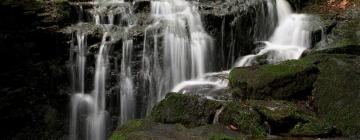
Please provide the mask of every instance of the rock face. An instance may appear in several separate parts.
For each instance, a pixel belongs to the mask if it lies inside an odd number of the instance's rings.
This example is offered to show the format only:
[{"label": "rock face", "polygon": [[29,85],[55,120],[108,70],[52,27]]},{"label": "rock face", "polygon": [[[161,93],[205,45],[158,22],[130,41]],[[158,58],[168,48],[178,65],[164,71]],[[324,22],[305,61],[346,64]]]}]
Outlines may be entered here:
[{"label": "rock face", "polygon": [[234,90],[234,95],[240,97],[251,99],[263,99],[267,98],[278,99],[303,98],[309,95],[312,89],[313,83],[315,82],[318,70],[315,66],[311,65],[304,65],[298,62],[294,61],[290,61],[276,65],[272,65],[256,66],[241,68],[236,68],[232,70],[229,77],[230,85]]}]

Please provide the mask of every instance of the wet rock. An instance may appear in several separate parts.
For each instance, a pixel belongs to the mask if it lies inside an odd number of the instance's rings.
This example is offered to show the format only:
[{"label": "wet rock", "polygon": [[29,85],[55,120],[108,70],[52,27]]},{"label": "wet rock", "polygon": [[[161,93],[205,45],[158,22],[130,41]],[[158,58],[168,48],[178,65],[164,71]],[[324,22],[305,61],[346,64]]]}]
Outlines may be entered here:
[{"label": "wet rock", "polygon": [[331,137],[338,136],[339,134],[338,130],[333,126],[330,124],[326,122],[316,121],[312,121],[314,122],[304,123],[300,123],[296,125],[295,126],[295,127],[291,129],[290,134],[290,135],[295,136],[316,137],[318,138],[321,137]]},{"label": "wet rock", "polygon": [[240,68],[234,68],[231,72],[229,77],[230,85],[234,90],[234,97],[243,97],[249,99],[263,99],[267,98],[278,99],[300,99],[305,98],[311,94],[312,88],[317,76],[318,70],[315,66],[310,63],[305,62],[293,61],[288,61],[275,65],[271,65],[255,66]]},{"label": "wet rock", "polygon": [[360,113],[358,110],[360,106],[360,103],[358,102],[360,90],[358,85],[360,80],[359,72],[360,68],[360,57],[352,55],[324,54],[317,54],[319,55],[308,56],[313,60],[317,59],[320,72],[318,76],[317,80],[314,84],[314,89],[312,93],[314,97],[314,105],[318,114],[326,121],[334,125],[346,136],[355,137],[360,138],[360,121],[358,120],[360,117]]},{"label": "wet rock", "polygon": [[224,106],[224,110],[222,112],[219,117],[219,121],[220,123],[231,127],[231,129],[237,130],[237,131],[257,137],[262,137],[267,135],[267,130],[264,124],[261,119],[261,116],[254,110],[249,106],[242,104],[239,102],[233,101],[235,102],[229,102]]},{"label": "wet rock", "polygon": [[192,127],[204,125],[212,123],[217,109],[221,108],[222,104],[220,102],[207,99],[192,95],[187,95],[175,93],[168,93],[165,99],[163,100],[153,108],[150,118],[156,122],[166,123],[170,123],[172,124],[176,123],[180,123],[188,127]]},{"label": "wet rock", "polygon": [[205,1],[199,3],[200,11],[206,31],[214,38],[214,52],[217,52],[215,61],[219,69],[226,69],[232,67],[232,65],[239,56],[250,54],[254,50],[256,46],[253,42],[267,40],[275,28],[276,22],[277,20],[271,18],[271,14],[275,14],[275,11],[268,13],[270,3],[275,5],[275,1],[257,0],[227,0],[225,1]]},{"label": "wet rock", "polygon": [[299,123],[308,122],[314,119],[315,113],[313,113],[302,108],[291,102],[286,101],[274,100],[269,101],[259,100],[247,100],[249,101],[245,101],[258,112],[260,113],[262,117],[267,123],[270,126],[271,134],[276,134],[289,132],[289,130]]}]

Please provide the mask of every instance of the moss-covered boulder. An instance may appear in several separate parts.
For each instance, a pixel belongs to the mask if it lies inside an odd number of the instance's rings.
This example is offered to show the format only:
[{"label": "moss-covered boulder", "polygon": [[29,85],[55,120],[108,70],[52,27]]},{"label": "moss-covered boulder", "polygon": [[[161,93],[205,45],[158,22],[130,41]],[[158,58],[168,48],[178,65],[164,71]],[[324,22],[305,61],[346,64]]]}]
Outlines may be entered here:
[{"label": "moss-covered boulder", "polygon": [[312,93],[314,97],[314,104],[318,114],[323,117],[326,121],[336,125],[336,127],[340,129],[345,136],[348,136],[360,138],[360,101],[359,103],[360,95],[360,57],[352,55],[318,54],[320,55],[310,56],[313,59],[318,59],[319,62],[317,66],[319,67],[320,72],[317,80],[314,85],[314,89]]},{"label": "moss-covered boulder", "polygon": [[261,116],[254,110],[249,106],[245,104],[241,104],[240,102],[234,102],[228,102],[225,106],[219,118],[219,122],[228,126],[230,126],[235,127],[232,129],[237,129],[238,131],[257,137],[267,136],[267,130],[261,119]]},{"label": "moss-covered boulder", "polygon": [[109,138],[109,140],[170,140],[168,139],[177,140],[186,140],[190,139],[203,140],[234,140],[245,139],[247,136],[227,129],[225,126],[219,125],[208,125],[189,129],[180,124],[165,124],[157,123],[147,120],[132,120],[119,127],[113,132]]},{"label": "moss-covered boulder", "polygon": [[338,134],[338,132],[334,126],[327,122],[321,121],[312,121],[314,122],[304,123],[298,123],[289,133],[290,135],[295,136],[316,137],[330,137],[337,136]]},{"label": "moss-covered boulder", "polygon": [[268,98],[277,99],[302,98],[306,97],[310,94],[318,72],[318,69],[312,64],[307,62],[297,61],[289,61],[280,64],[274,65],[253,66],[249,67],[238,68],[234,68],[231,72],[229,77],[230,85],[234,90],[234,95],[237,97],[244,97],[248,99],[264,99]]},{"label": "moss-covered boulder", "polygon": [[154,107],[151,113],[150,118],[156,122],[167,123],[180,123],[188,127],[192,127],[196,126],[205,125],[213,122],[214,116],[216,112],[223,105],[220,102],[203,98],[199,96],[174,93],[169,93],[164,100],[163,100],[158,104]]},{"label": "moss-covered boulder", "polygon": [[274,134],[284,133],[289,131],[292,128],[298,123],[309,122],[309,121],[314,119],[315,114],[310,111],[308,111],[303,107],[297,105],[291,102],[285,101],[274,100],[270,101],[258,100],[250,100],[246,102],[248,104],[258,112],[260,113],[263,119],[263,120],[267,122],[271,129],[271,133]]}]

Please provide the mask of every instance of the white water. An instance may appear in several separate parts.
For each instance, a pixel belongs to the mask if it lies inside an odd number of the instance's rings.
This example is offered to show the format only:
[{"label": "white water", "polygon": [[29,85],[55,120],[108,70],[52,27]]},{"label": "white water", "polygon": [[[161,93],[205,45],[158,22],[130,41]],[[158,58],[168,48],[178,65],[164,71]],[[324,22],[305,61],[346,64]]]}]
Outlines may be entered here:
[{"label": "white water", "polygon": [[310,47],[310,38],[311,32],[306,29],[309,27],[309,19],[307,15],[301,14],[294,14],[291,12],[291,8],[289,4],[284,0],[277,0],[278,22],[279,24],[269,41],[264,41],[265,47],[260,50],[257,54],[249,55],[243,57],[236,62],[235,66],[237,67],[250,66],[256,63],[256,58],[265,54],[267,63],[272,64],[278,63],[286,60],[299,59],[304,51]]},{"label": "white water", "polygon": [[122,124],[128,120],[133,119],[135,115],[135,108],[134,89],[134,85],[132,76],[131,63],[132,53],[133,41],[131,40],[127,40],[123,42],[122,55],[123,56],[121,64],[120,84],[121,88],[120,101],[120,123]]},{"label": "white water", "polygon": [[[96,58],[95,66],[94,87],[91,94],[85,93],[85,85],[84,80],[85,76],[86,44],[86,34],[81,32],[81,27],[77,33],[77,46],[75,55],[76,61],[72,70],[76,72],[73,79],[76,89],[71,99],[70,138],[72,140],[80,139],[95,140],[102,140],[106,139],[107,123],[110,119],[110,115],[106,110],[106,87],[107,75],[109,67],[109,52],[113,42],[120,40],[123,40],[122,50],[122,57],[120,73],[120,115],[119,123],[121,123],[134,118],[135,111],[133,83],[131,67],[132,49],[132,39],[126,38],[128,31],[136,22],[132,19],[130,6],[125,4],[121,5],[112,5],[115,3],[123,3],[123,1],[107,0],[94,1],[97,5],[92,11],[95,25],[101,27],[104,32],[103,35]],[[128,23],[123,27],[120,25],[115,25],[115,14],[121,14],[122,17],[118,23]]]},{"label": "white water", "polygon": [[96,63],[96,68],[94,84],[94,89],[92,92],[93,104],[94,104],[92,108],[90,108],[91,112],[87,119],[87,125],[88,135],[87,139],[92,140],[101,140],[106,138],[105,128],[106,128],[105,124],[106,118],[107,113],[105,109],[105,96],[106,74],[109,49],[107,45],[105,44],[107,43],[106,38],[108,37],[108,33],[106,31],[103,36],[102,42],[100,48],[97,58]]},{"label": "white water", "polygon": [[74,61],[74,56],[75,58],[75,63],[72,65],[71,70],[72,72],[73,90],[76,94],[73,95],[71,99],[72,109],[70,123],[70,139],[76,139],[76,135],[78,130],[77,120],[78,116],[77,113],[80,108],[85,105],[86,106],[90,106],[92,99],[88,96],[84,94],[85,92],[85,72],[86,52],[87,46],[85,32],[84,34],[81,30],[77,30],[79,31],[76,31],[76,36],[77,44],[72,44],[71,54],[70,55],[70,61]]},{"label": "white water", "polygon": [[[143,68],[143,77],[146,82],[144,86],[148,88],[150,98],[149,103],[149,109],[156,103],[162,99],[166,93],[170,91],[170,89],[180,82],[202,76],[208,71],[206,61],[212,45],[212,39],[204,30],[202,25],[201,18],[196,6],[184,0],[161,0],[157,1],[151,1],[151,15],[155,18],[155,22],[147,28],[147,32],[144,41]],[[163,41],[159,43],[157,38],[161,33],[152,33],[154,44],[154,46],[149,46],[147,42],[148,40],[147,36],[160,25],[165,25],[164,29],[162,31]],[[159,49],[160,44],[163,48],[162,53]],[[163,57],[164,58],[158,58],[161,52]]]},{"label": "white water", "polygon": [[[291,8],[289,4],[286,0],[276,0],[276,4],[277,16],[278,21],[275,21],[273,19],[275,19],[272,14],[272,9],[275,8],[269,0],[267,4],[270,16],[268,17],[271,22],[272,19],[273,21],[271,24],[279,23],[275,30],[273,34],[268,41],[264,41],[265,46],[256,54],[252,54],[242,57],[236,62],[234,66],[237,67],[252,66],[250,65],[256,64],[256,58],[263,55],[266,55],[266,60],[269,64],[273,64],[281,62],[287,60],[295,59],[299,59],[304,51],[309,48],[310,44],[310,31],[307,30],[308,23],[308,19],[306,15],[302,14],[293,14]],[[214,87],[214,89],[222,88],[226,88],[228,84],[228,80],[221,78],[215,78],[210,79],[202,77],[195,80],[187,81],[181,83],[176,86],[171,90],[174,92],[187,93],[186,89],[189,87],[205,85],[210,85]],[[221,73],[229,74],[229,71],[225,71]]]},{"label": "white water", "polygon": [[[186,93],[192,90],[187,87],[206,86],[215,89],[225,88],[228,84],[228,80],[220,75],[226,75],[229,71],[214,73],[205,73],[209,71],[208,66],[211,62],[208,58],[209,51],[212,50],[212,40],[203,29],[200,16],[196,6],[184,0],[160,0],[158,1],[151,1],[151,14],[154,19],[154,23],[147,27],[145,32],[142,61],[141,81],[144,91],[148,93],[146,100],[147,104],[147,112],[151,109],[153,105],[161,100],[167,92],[171,91]],[[94,18],[94,24],[102,26],[107,33],[104,33],[96,62],[96,69],[94,81],[94,88],[91,94],[86,94],[84,81],[85,77],[86,47],[86,36],[81,31],[77,32],[77,46],[73,47],[75,55],[74,79],[75,87],[74,94],[72,97],[72,106],[70,128],[70,139],[74,140],[80,138],[95,140],[101,140],[106,138],[106,122],[109,115],[105,110],[106,80],[108,65],[109,43],[114,39],[116,34],[111,29],[112,26],[117,26],[115,19],[116,13],[106,10],[109,5],[122,3],[124,1],[108,0],[93,2],[99,5],[94,10],[93,14]],[[236,64],[236,66],[250,66],[256,61],[256,57],[266,54],[268,63],[277,63],[285,60],[294,59],[298,59],[303,51],[307,49],[309,45],[309,32],[305,31],[306,23],[306,15],[292,14],[290,8],[285,0],[277,0],[277,6],[268,1],[269,18],[270,24],[278,26],[270,39],[265,42],[265,47],[261,49],[258,53],[242,57]],[[133,40],[129,38],[123,38],[121,66],[120,73],[120,124],[135,117],[135,93],[134,78],[132,75]],[[125,12],[122,17],[132,17],[130,12],[122,7],[117,9],[115,5],[115,9]],[[127,34],[128,29],[136,24],[129,19],[127,27],[121,31]],[[222,27],[222,41],[224,41],[224,27]],[[275,6],[278,12],[277,14],[273,14]],[[275,16],[277,16],[278,21],[275,21]],[[111,40],[106,40],[109,36]]]}]

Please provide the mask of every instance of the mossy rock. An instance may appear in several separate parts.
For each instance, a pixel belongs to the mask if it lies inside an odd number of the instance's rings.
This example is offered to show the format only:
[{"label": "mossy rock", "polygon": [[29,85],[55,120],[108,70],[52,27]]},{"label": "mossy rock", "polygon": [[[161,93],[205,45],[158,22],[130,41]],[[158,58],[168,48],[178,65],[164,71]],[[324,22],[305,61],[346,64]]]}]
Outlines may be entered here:
[{"label": "mossy rock", "polygon": [[259,100],[248,100],[246,103],[248,104],[258,112],[260,113],[262,117],[269,125],[272,131],[271,134],[285,133],[287,132],[297,124],[300,123],[308,122],[315,119],[315,113],[309,111],[303,107],[299,106],[294,103],[286,101],[274,100],[269,101]]},{"label": "mossy rock", "polygon": [[306,109],[296,105],[297,104],[288,101],[274,100],[269,101],[261,100],[248,100],[247,103],[262,115],[268,120],[274,121],[277,122],[281,122],[285,120],[287,118],[291,118],[303,121],[310,121],[313,117],[315,114],[310,112],[306,112]]},{"label": "mossy rock", "polygon": [[320,137],[333,137],[337,135],[338,135],[338,133],[335,127],[328,123],[323,121],[313,121],[315,122],[303,123],[298,123],[289,133],[290,135],[295,136],[315,137],[319,138]]},{"label": "mossy rock", "polygon": [[360,56],[348,55],[324,54],[314,56],[310,56],[319,60],[318,66],[320,70],[318,78],[314,85],[313,95],[314,97],[314,104],[317,109],[317,113],[321,116],[327,121],[331,123],[336,125],[336,127],[340,129],[345,136],[360,138],[360,104],[359,100],[360,94]]},{"label": "mossy rock", "polygon": [[241,132],[257,137],[263,137],[267,135],[267,130],[264,125],[259,114],[249,106],[242,104],[239,102],[231,101],[233,102],[228,102],[225,106],[219,118],[219,122],[226,125],[230,126],[230,125],[235,127]]},{"label": "mossy rock", "polygon": [[315,82],[318,70],[310,61],[288,61],[275,65],[271,65],[255,66],[239,68],[234,68],[230,73],[229,79],[231,88],[233,88],[235,97],[245,98],[250,99],[292,99],[303,98],[309,95],[311,92],[314,81]]},{"label": "mossy rock", "polygon": [[169,93],[164,100],[163,100],[154,107],[151,113],[150,118],[156,122],[167,123],[180,123],[188,127],[192,127],[204,125],[212,123],[214,116],[216,112],[222,105],[220,102],[203,98],[199,96],[174,93]]},{"label": "mossy rock", "polygon": [[131,120],[118,128],[113,132],[109,138],[109,140],[170,140],[168,139],[175,140],[195,139],[200,140],[239,140],[247,138],[248,136],[229,130],[224,126],[220,125],[208,125],[189,129],[180,124],[166,124],[156,123],[149,120]]}]

